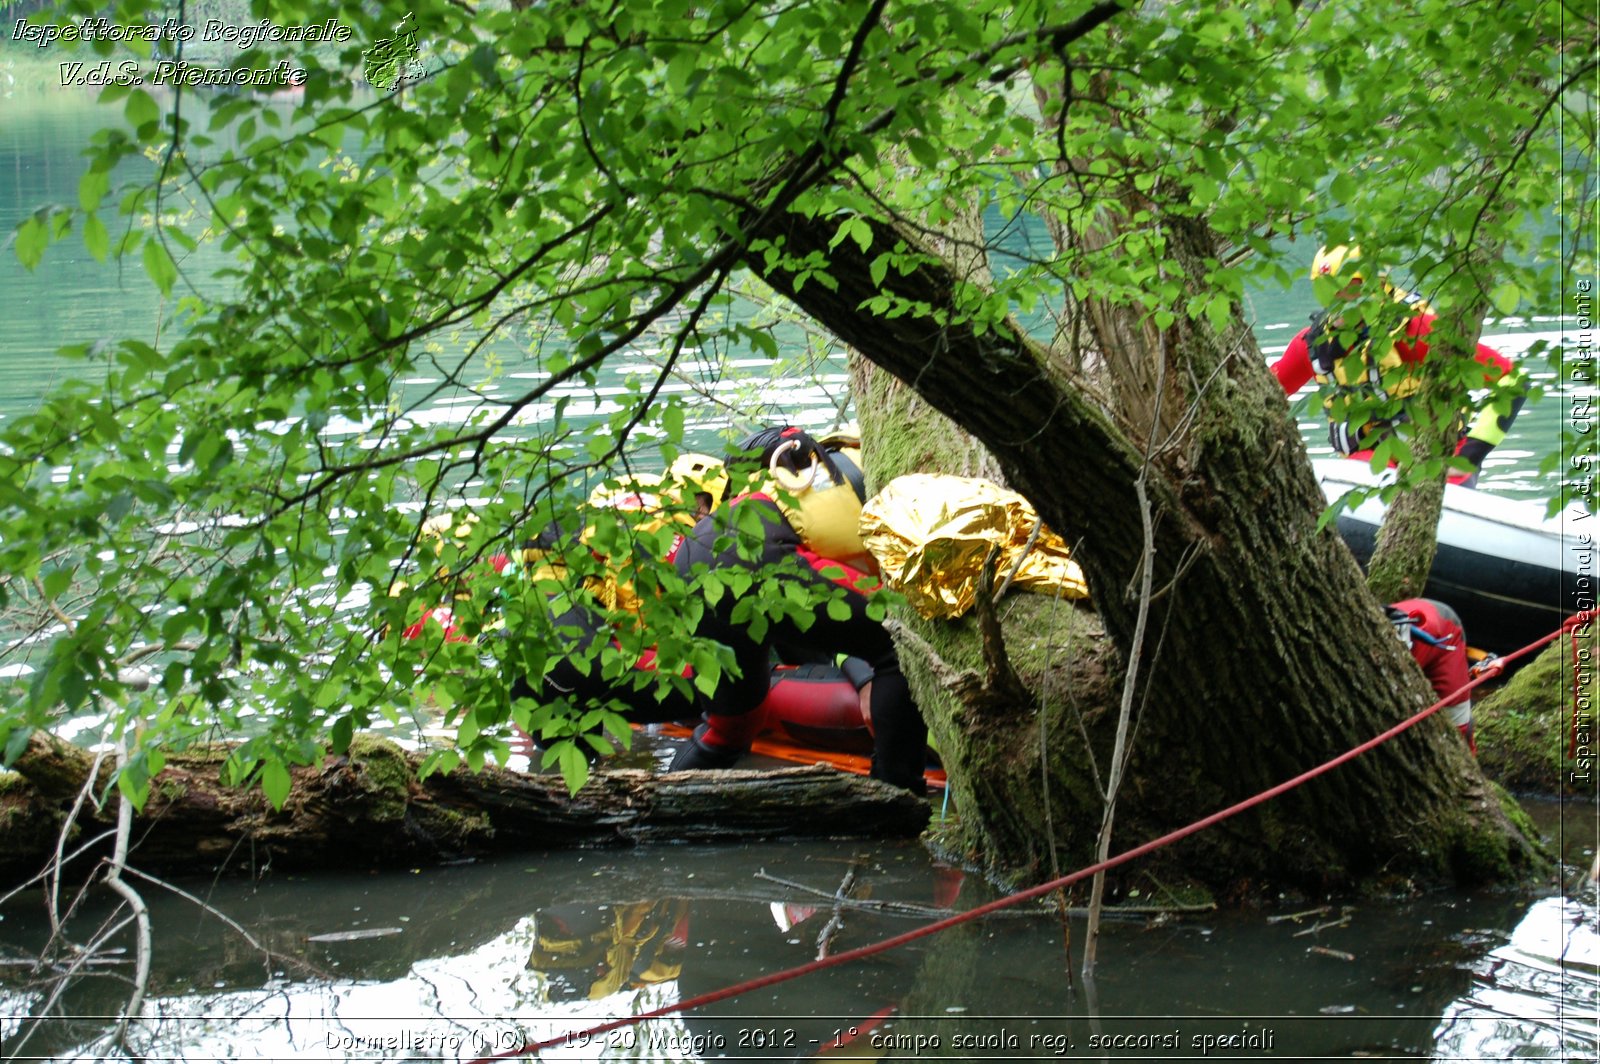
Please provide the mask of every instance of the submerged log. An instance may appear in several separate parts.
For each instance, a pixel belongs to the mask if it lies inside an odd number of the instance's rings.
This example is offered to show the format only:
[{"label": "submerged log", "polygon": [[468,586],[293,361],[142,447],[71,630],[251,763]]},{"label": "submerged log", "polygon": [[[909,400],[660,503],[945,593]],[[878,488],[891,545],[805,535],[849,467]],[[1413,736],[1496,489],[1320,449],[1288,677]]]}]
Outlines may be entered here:
[{"label": "submerged log", "polygon": [[[683,772],[657,775],[641,770],[597,770],[577,795],[569,795],[561,778],[488,768],[477,774],[462,769],[417,780],[419,758],[385,741],[362,738],[347,754],[293,772],[293,787],[282,810],[274,810],[259,791],[227,787],[218,780],[225,747],[174,754],[153,781],[147,803],[135,820],[130,863],[152,873],[260,872],[266,869],[399,866],[509,851],[661,840],[736,841],[777,837],[913,837],[927,825],[927,803],[887,784],[820,766],[764,771]],[[16,882],[37,872],[56,850],[59,833],[94,763],[91,753],[37,735],[11,775],[0,775],[0,884]],[[76,861],[82,868],[109,848],[105,840],[115,823],[115,804],[89,801],[79,813],[65,851],[91,844]],[[105,795],[112,777],[104,764],[93,795]]]}]

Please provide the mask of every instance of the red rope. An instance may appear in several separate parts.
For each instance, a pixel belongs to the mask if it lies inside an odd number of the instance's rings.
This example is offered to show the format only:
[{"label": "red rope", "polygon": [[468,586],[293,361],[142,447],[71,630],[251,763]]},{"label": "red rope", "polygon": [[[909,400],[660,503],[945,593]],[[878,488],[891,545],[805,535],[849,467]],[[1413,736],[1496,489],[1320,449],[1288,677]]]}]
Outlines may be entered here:
[{"label": "red rope", "polygon": [[586,1044],[595,1036],[645,1021],[686,1012],[826,969],[861,960],[1041,896],[1126,863],[1218,824],[1314,779],[1401,734],[1501,672],[1505,666],[1554,641],[1570,629],[1593,618],[1597,611],[1586,611],[1569,619],[1558,630],[1527,646],[1491,662],[1479,675],[1418,713],[1362,744],[1286,781],[1192,823],[1086,868],[880,941],[644,1012],[524,1045],[520,1048],[470,1062],[476,1064],[534,1053],[566,1043]]}]

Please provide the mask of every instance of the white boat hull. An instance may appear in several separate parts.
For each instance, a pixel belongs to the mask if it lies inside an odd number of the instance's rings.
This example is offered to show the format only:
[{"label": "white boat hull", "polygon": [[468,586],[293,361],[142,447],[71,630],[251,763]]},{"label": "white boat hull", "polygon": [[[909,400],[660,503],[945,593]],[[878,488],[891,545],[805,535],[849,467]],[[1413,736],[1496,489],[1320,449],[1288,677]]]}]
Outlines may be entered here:
[{"label": "white boat hull", "polygon": [[[1450,604],[1461,614],[1469,644],[1500,653],[1516,649],[1558,628],[1566,617],[1593,602],[1593,544],[1579,533],[1592,532],[1592,518],[1579,521],[1545,517],[1544,505],[1453,485],[1446,488],[1435,560],[1424,594]],[[1338,515],[1339,532],[1363,566],[1369,561],[1387,506],[1375,496]],[[1312,462],[1326,497],[1331,503],[1352,490],[1377,485],[1377,477],[1364,463],[1344,459],[1323,459]]]}]

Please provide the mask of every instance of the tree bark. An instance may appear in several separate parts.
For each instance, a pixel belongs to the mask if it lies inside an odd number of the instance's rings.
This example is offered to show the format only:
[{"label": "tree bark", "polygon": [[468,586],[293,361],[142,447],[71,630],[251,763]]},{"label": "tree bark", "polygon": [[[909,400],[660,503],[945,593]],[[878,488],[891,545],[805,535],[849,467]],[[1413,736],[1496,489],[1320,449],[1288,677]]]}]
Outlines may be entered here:
[{"label": "tree bark", "polygon": [[[670,840],[731,841],[776,837],[914,837],[927,825],[927,802],[876,781],[819,766],[765,771],[686,772],[661,775],[639,770],[597,771],[577,795],[569,796],[561,777],[525,774],[491,768],[415,778],[420,758],[381,740],[357,739],[348,755],[295,771],[293,788],[282,810],[274,811],[258,790],[224,787],[218,779],[226,748],[174,754],[152,783],[150,798],[135,820],[131,863],[150,873],[257,872],[264,868],[392,866],[513,850]],[[0,884],[37,873],[53,853],[66,814],[86,779],[93,759],[86,751],[36,736],[11,775],[0,780]],[[68,851],[110,829],[115,812],[89,805],[72,831]],[[96,794],[110,784],[110,768],[103,766]]]},{"label": "tree bark", "polygon": [[[1426,690],[1365,587],[1362,573],[1334,531],[1315,529],[1322,499],[1284,401],[1238,311],[1221,333],[1182,312],[1188,297],[1201,295],[1202,263],[1216,254],[1199,222],[1166,219],[1166,244],[1187,268],[1173,326],[1156,336],[1182,371],[1166,378],[1182,395],[1183,438],[1162,451],[1148,487],[1156,516],[1153,630],[1162,638],[1149,670],[1122,821],[1128,846],[1254,794],[1360,743],[1424,705]],[[955,310],[956,277],[931,255],[906,275],[891,268],[880,285],[871,279],[871,257],[905,237],[876,218],[869,253],[846,241],[829,247],[838,222],[788,215],[761,232],[798,261],[812,254],[829,260],[831,284],[806,283],[753,257],[769,283],[870,361],[914,387],[920,398],[984,444],[1003,475],[1075,549],[1108,635],[1124,653],[1133,633],[1143,536],[1135,483],[1142,452],[1015,321],[976,331]],[[1180,845],[1175,854],[1199,878],[1218,885],[1297,883],[1318,889],[1384,874],[1429,881],[1506,876],[1538,862],[1534,849],[1510,823],[1456,736],[1440,721],[1429,721],[1348,766]],[[993,866],[1038,879],[1042,844],[1022,839],[1048,837],[1042,805],[1018,799],[1039,767],[1019,757],[1003,808],[974,813],[1018,820],[1003,833],[982,826],[972,842]],[[1100,817],[1098,801],[1081,780],[1058,779],[1050,795],[1051,820],[1061,849],[1081,859]],[[863,308],[885,293],[923,311],[885,318]],[[1138,342],[1145,326],[1139,323],[1095,337],[1101,345]],[[1089,316],[1094,322],[1142,312],[1107,305]],[[1017,728],[1011,736],[1019,753],[1032,745]]]},{"label": "tree bark", "polygon": [[[1438,480],[1416,485],[1400,493],[1386,512],[1384,522],[1377,535],[1373,554],[1368,564],[1367,585],[1376,599],[1387,603],[1420,596],[1424,590],[1437,548],[1437,530],[1442,513],[1445,482],[1442,475]],[[1418,438],[1419,444],[1426,445],[1441,438],[1440,433],[1425,429]]]}]

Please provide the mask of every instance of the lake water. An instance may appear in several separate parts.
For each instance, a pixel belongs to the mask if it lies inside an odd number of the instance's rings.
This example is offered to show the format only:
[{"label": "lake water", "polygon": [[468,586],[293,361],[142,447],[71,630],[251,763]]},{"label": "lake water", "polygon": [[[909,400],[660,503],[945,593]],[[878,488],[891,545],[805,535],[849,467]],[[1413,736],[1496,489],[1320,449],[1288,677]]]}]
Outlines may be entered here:
[{"label": "lake water", "polygon": [[[985,883],[932,859],[918,843],[775,842],[737,847],[655,846],[624,850],[536,853],[455,867],[184,884],[248,931],[255,944],[185,901],[148,887],[158,944],[151,995],[132,1045],[149,1060],[473,1060],[535,1040],[554,1039],[884,939],[995,896]],[[1182,1059],[1595,1060],[1600,1029],[1600,952],[1592,888],[1559,894],[1443,893],[1397,901],[1289,900],[1270,910],[1113,919],[1105,929],[1093,991],[1067,970],[1060,919],[1036,909],[990,917],[866,960],[545,1051],[544,1060],[921,1060]],[[0,925],[0,1034],[12,1059],[82,1059],[126,993],[127,956],[114,957],[56,1005],[64,1016],[33,1031],[20,1017],[37,1014],[47,986],[23,966],[45,933],[25,899],[5,907]],[[1533,809],[1576,865],[1594,857],[1594,812],[1536,803]],[[1073,957],[1083,939],[1082,921],[1072,920]],[[854,884],[848,901],[832,899],[847,878]]]},{"label": "lake water", "polygon": [[[172,316],[136,262],[125,267],[94,262],[76,233],[49,248],[38,271],[25,271],[8,248],[0,257],[0,304],[6,312],[6,328],[0,331],[0,421],[34,409],[43,390],[66,375],[85,373],[84,363],[64,363],[53,354],[59,347],[130,335],[154,341]],[[0,234],[7,234],[28,214],[48,202],[76,203],[82,151],[108,118],[84,97],[63,93],[29,98],[24,104],[0,107]],[[665,394],[700,395],[738,405],[743,417],[704,402],[698,437],[715,448],[711,433],[732,423],[746,428],[765,418],[782,417],[807,426],[828,426],[842,420],[847,386],[842,362],[824,359],[808,366],[808,372],[773,379],[771,360],[733,355],[713,359],[708,352],[704,360],[688,359],[680,376],[666,384]],[[1486,464],[1480,487],[1517,498],[1543,498],[1537,460],[1558,446],[1562,404],[1549,401],[1528,407]],[[504,374],[473,389],[437,390],[442,380],[423,371],[400,384],[409,396],[434,393],[413,415],[427,423],[465,423],[486,402],[502,402],[543,378],[531,356],[507,342],[494,350]],[[1250,294],[1247,305],[1264,353],[1275,358],[1316,308],[1307,284],[1290,291],[1259,291]],[[606,367],[596,387],[554,392],[549,399],[568,398],[573,418],[609,413],[628,380],[650,364],[648,351]],[[1539,340],[1557,342],[1571,321],[1519,318],[1487,323],[1484,340],[1515,360]],[[185,276],[203,295],[221,293],[209,273],[224,260],[216,246],[203,244],[179,264]],[[1331,455],[1318,409],[1304,395],[1297,403],[1307,444],[1314,457]],[[153,167],[138,160],[124,163],[117,179],[131,181],[147,175]],[[1539,359],[1528,365],[1534,382],[1552,387],[1556,380]],[[349,432],[349,425],[332,424],[328,433]],[[1300,247],[1291,253],[1309,259],[1309,250]],[[1040,238],[1023,230],[1021,240]]]},{"label": "lake water", "polygon": [[[468,1059],[672,1002],[887,937],[948,909],[966,909],[993,896],[985,883],[936,863],[918,844],[774,843],[731,849],[684,846],[537,854],[454,867],[187,884],[269,951],[163,889],[148,887],[159,945],[150,1000],[133,1045],[152,1059]],[[835,1059],[1148,1059],[1201,1056],[1244,1059],[1595,1060],[1599,963],[1593,890],[1551,885],[1545,896],[1491,893],[1343,903],[1299,920],[1275,919],[1321,903],[1286,899],[1284,910],[1115,921],[1107,932],[1094,992],[1068,977],[1059,922],[1049,915],[1000,916],[875,958],[547,1054],[558,1060]],[[0,419],[31,410],[43,388],[69,370],[50,355],[57,346],[159,329],[162,308],[141,271],[97,264],[70,238],[32,275],[0,254]],[[45,935],[36,895],[21,895],[0,912],[0,1057],[74,1059],[91,1048],[126,991],[127,955],[114,956],[48,1010],[55,1018],[36,1030],[25,1019],[47,1009],[49,973],[29,969]],[[79,99],[63,97],[0,109],[0,233],[44,200],[75,201],[79,150],[103,119]],[[1550,400],[1528,410],[1486,468],[1482,488],[1516,497],[1538,497],[1537,458],[1555,448],[1562,406]],[[806,382],[771,382],[755,399],[803,424],[827,424],[836,417],[843,369],[826,363]],[[1310,311],[1308,292],[1253,296],[1257,332],[1269,356],[1280,350]],[[1593,809],[1542,805],[1537,812],[1573,864],[1587,869],[1596,849]],[[1564,328],[1559,320],[1494,323],[1485,339],[1513,356]],[[424,413],[444,422],[466,418],[464,396],[442,395]],[[590,400],[597,411],[636,366],[617,365]],[[852,874],[857,898],[836,906],[829,897]],[[1326,453],[1316,417],[1304,421],[1313,452]],[[184,267],[205,284],[209,248]],[[519,388],[516,363],[494,389]]]}]

